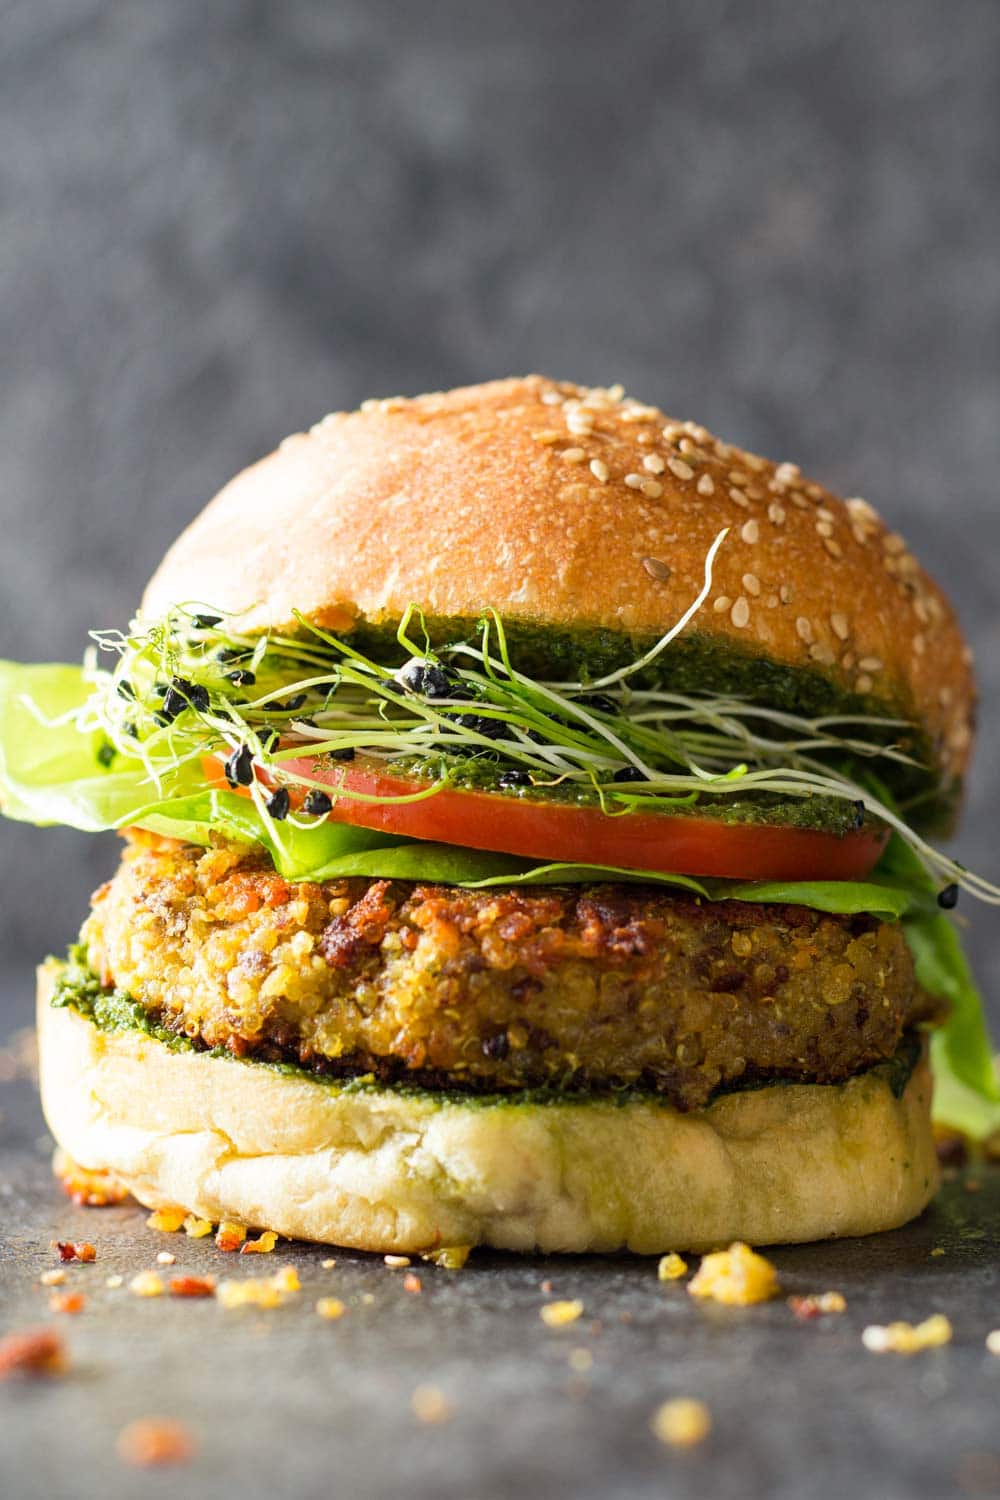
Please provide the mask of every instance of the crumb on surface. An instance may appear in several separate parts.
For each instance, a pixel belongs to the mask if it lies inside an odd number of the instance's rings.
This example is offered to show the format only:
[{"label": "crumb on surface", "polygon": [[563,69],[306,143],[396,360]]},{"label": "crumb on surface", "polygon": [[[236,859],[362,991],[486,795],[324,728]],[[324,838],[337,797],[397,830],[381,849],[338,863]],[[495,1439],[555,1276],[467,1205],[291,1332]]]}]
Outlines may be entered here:
[{"label": "crumb on surface", "polygon": [[384,1257],[384,1263],[387,1267],[394,1268],[408,1268],[411,1264],[411,1260],[409,1256],[396,1254],[386,1254]]},{"label": "crumb on surface", "polygon": [[651,1430],[660,1441],[668,1446],[683,1448],[695,1446],[705,1440],[711,1431],[711,1414],[705,1403],[694,1398],[675,1398],[664,1402],[656,1409],[650,1421]]},{"label": "crumb on surface", "polygon": [[172,1277],[169,1282],[169,1291],[171,1296],[189,1298],[210,1297],[214,1295],[216,1288],[215,1278],[211,1276],[202,1277],[189,1275]]},{"label": "crumb on surface", "polygon": [[322,1318],[328,1320],[337,1320],[343,1316],[346,1311],[346,1305],[339,1299],[332,1296],[325,1296],[318,1299],[315,1305],[315,1312]]},{"label": "crumb on surface", "polygon": [[988,1333],[985,1340],[985,1345],[988,1351],[993,1355],[1000,1356],[1000,1329],[996,1329]]},{"label": "crumb on surface", "polygon": [[215,1238],[216,1245],[219,1250],[228,1253],[238,1251],[246,1240],[247,1230],[243,1225],[234,1221],[224,1220],[219,1223]]},{"label": "crumb on surface", "polygon": [[409,1293],[414,1294],[420,1294],[422,1291],[422,1283],[420,1277],[411,1271],[408,1271],[403,1279],[404,1290]]},{"label": "crumb on surface", "polygon": [[93,1263],[97,1257],[96,1248],[90,1242],[73,1242],[51,1241],[52,1247],[56,1249],[62,1262],[69,1262],[76,1260],[85,1263]]},{"label": "crumb on surface", "polygon": [[803,1296],[794,1295],[787,1298],[788,1305],[798,1320],[804,1321],[828,1314],[839,1314],[846,1310],[847,1304],[843,1294],[837,1291],[828,1291],[821,1294],[811,1294]]},{"label": "crumb on surface", "polygon": [[213,1228],[211,1221],[203,1219],[193,1214],[189,1214],[184,1218],[182,1226],[186,1234],[192,1238],[203,1238],[212,1234]]},{"label": "crumb on surface", "polygon": [[217,1287],[216,1298],[224,1308],[235,1309],[245,1306],[253,1306],[265,1309],[277,1308],[288,1300],[289,1295],[300,1290],[301,1283],[293,1267],[287,1266],[269,1277],[222,1281]]},{"label": "crumb on surface", "polygon": [[47,1286],[55,1286],[60,1285],[66,1281],[66,1274],[65,1270],[61,1268],[52,1268],[42,1273],[39,1278],[40,1284]]},{"label": "crumb on surface", "polygon": [[129,1289],[132,1294],[139,1297],[150,1298],[162,1295],[164,1291],[164,1284],[162,1279],[155,1271],[147,1270],[138,1273],[129,1281]]},{"label": "crumb on surface", "polygon": [[467,1261],[473,1247],[469,1245],[454,1245],[452,1246],[442,1246],[434,1250],[422,1253],[421,1258],[445,1269],[454,1270],[463,1268]]},{"label": "crumb on surface", "polygon": [[713,1300],[726,1305],[743,1306],[770,1300],[779,1294],[780,1287],[776,1270],[772,1263],[742,1242],[734,1242],[729,1249],[704,1255],[699,1269],[688,1285],[688,1292],[697,1298]]},{"label": "crumb on surface", "polygon": [[171,1233],[179,1231],[183,1227],[188,1216],[185,1209],[178,1207],[163,1207],[153,1211],[148,1217],[146,1221],[147,1226],[158,1231]]},{"label": "crumb on surface", "polygon": [[447,1422],[453,1416],[453,1408],[441,1389],[432,1385],[418,1385],[411,1394],[411,1408],[415,1417],[423,1423],[434,1425]]},{"label": "crumb on surface", "polygon": [[658,1280],[663,1281],[670,1281],[682,1278],[688,1269],[687,1264],[680,1255],[675,1252],[670,1252],[659,1259],[657,1270]]},{"label": "crumb on surface", "polygon": [[543,1305],[539,1310],[542,1321],[549,1327],[561,1327],[575,1322],[582,1316],[584,1309],[582,1301],[576,1299],[551,1302]]},{"label": "crumb on surface", "polygon": [[65,1291],[51,1293],[49,1300],[49,1307],[52,1312],[73,1315],[78,1314],[83,1311],[86,1299],[82,1293]]},{"label": "crumb on surface", "polygon": [[885,1326],[869,1325],[863,1330],[862,1339],[865,1348],[875,1353],[892,1352],[908,1355],[944,1345],[951,1341],[953,1333],[950,1321],[943,1314],[935,1314],[916,1325],[903,1321],[897,1321]]},{"label": "crumb on surface", "polygon": [[119,1433],[116,1446],[119,1457],[124,1462],[137,1467],[150,1467],[188,1462],[195,1454],[196,1445],[188,1428],[175,1420],[155,1417],[144,1417],[131,1422]]},{"label": "crumb on surface", "polygon": [[156,1257],[157,1263],[163,1265],[171,1265],[176,1264],[177,1256],[168,1251],[159,1251]]},{"label": "crumb on surface", "polygon": [[274,1251],[278,1237],[276,1232],[271,1230],[265,1230],[255,1239],[246,1239],[240,1248],[240,1254],[266,1254]]},{"label": "crumb on surface", "polygon": [[67,1367],[67,1358],[61,1334],[56,1329],[45,1327],[12,1332],[0,1339],[0,1380],[20,1375],[31,1377],[60,1375]]},{"label": "crumb on surface", "polygon": [[129,1190],[108,1172],[84,1169],[59,1147],[53,1156],[53,1170],[64,1193],[78,1206],[97,1207],[115,1206],[129,1200]]}]

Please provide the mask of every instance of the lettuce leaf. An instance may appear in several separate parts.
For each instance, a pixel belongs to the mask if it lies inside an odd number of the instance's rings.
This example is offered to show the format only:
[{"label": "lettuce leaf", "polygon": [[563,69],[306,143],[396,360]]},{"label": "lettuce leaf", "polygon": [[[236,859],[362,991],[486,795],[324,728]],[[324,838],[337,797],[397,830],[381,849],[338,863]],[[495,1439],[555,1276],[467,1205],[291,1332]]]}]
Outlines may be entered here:
[{"label": "lettuce leaf", "polygon": [[937,906],[934,884],[905,842],[895,835],[877,869],[866,881],[753,882],[700,879],[598,865],[543,863],[485,851],[415,841],[324,820],[307,829],[263,820],[252,802],[236,793],[205,788],[196,765],[171,773],[157,790],[139,759],[118,755],[107,768],[99,760],[101,733],[82,733],[73,722],[55,722],[82,705],[91,691],[79,667],[56,665],[28,667],[0,661],[0,809],[9,817],[42,825],[60,823],[89,832],[134,826],[206,846],[215,832],[235,841],[262,844],[284,878],[322,880],[350,876],[432,881],[478,888],[509,884],[538,885],[604,880],[653,882],[688,891],[705,899],[798,904],[838,915],[870,913],[884,919],[902,919],[920,984],[952,1006],[948,1021],[933,1037],[937,1116],[979,1138],[1000,1125],[1000,1091],[979,995],[953,923]]}]

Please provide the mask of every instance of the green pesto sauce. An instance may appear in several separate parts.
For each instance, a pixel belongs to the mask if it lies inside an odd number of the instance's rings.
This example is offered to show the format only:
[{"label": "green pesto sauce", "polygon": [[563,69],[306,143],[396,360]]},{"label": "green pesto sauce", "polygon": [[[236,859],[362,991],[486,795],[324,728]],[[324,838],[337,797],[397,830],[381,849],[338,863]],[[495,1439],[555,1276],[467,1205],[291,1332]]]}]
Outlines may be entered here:
[{"label": "green pesto sauce", "polygon": [[[850,693],[825,670],[776,662],[757,651],[691,629],[674,641],[655,662],[629,680],[638,687],[734,695],[809,717],[833,714],[860,714],[915,719],[914,705],[908,701],[883,699]],[[504,627],[514,667],[538,679],[593,681],[636,660],[654,645],[656,639],[590,626],[569,630],[527,620],[505,618]],[[942,780],[935,766],[936,756],[928,738],[915,729],[907,733],[886,730],[886,742],[894,741],[921,763],[917,768],[882,762],[878,774],[913,826],[924,832],[948,834],[957,814],[962,789],[960,779]],[[349,638],[362,652],[392,665],[401,664],[407,655],[396,639],[396,622],[359,621]],[[425,622],[432,647],[463,639],[477,640],[477,621],[468,618],[430,617]],[[878,732],[868,727],[865,734],[875,738]]]},{"label": "green pesto sauce", "polygon": [[[436,1105],[459,1104],[468,1107],[518,1106],[597,1102],[621,1106],[637,1102],[665,1105],[670,1101],[651,1090],[632,1085],[569,1091],[553,1086],[489,1093],[425,1089],[407,1084],[378,1082],[371,1073],[347,1079],[333,1079],[292,1063],[235,1058],[226,1048],[208,1048],[159,1024],[142,1006],[118,988],[105,988],[87,963],[83,944],[71,945],[65,962],[50,960],[57,971],[51,1003],[54,1008],[71,1008],[105,1032],[138,1031],[174,1051],[198,1053],[304,1080],[344,1095],[390,1092]],[[868,1070],[885,1078],[895,1098],[901,1097],[920,1057],[921,1043],[915,1033],[906,1034],[893,1058]],[[752,1091],[793,1083],[799,1080],[769,1079],[728,1085],[716,1090],[712,1100],[725,1094]]]},{"label": "green pesto sauce", "polygon": [[[661,816],[687,816],[726,823],[763,824],[823,831],[841,836],[858,828],[855,804],[839,798],[813,796],[794,798],[766,792],[755,792],[742,795],[679,797],[661,809],[642,808],[638,810]],[[500,787],[497,780],[507,767],[487,752],[480,756],[462,758],[437,754],[403,756],[389,763],[390,769],[433,781],[447,777],[453,786],[485,791],[523,801],[592,807],[600,807],[599,799],[590,786],[569,782],[535,786]],[[641,782],[628,789],[641,792]],[[876,826],[876,821],[868,817],[867,826]]]}]

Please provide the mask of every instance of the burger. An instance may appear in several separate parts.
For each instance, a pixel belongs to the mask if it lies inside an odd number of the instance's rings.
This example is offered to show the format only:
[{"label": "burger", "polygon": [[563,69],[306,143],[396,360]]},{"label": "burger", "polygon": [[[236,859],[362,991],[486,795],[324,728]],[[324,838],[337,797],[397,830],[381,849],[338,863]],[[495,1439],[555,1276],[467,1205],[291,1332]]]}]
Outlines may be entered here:
[{"label": "burger", "polygon": [[938,850],[960,803],[972,736],[974,689],[969,652],[948,601],[874,509],[612,390],[527,377],[410,399],[373,400],[297,435],[227,485],[165,555],[127,632],[97,632],[82,666],[0,667],[0,802],[10,818],[123,832],[125,849],[68,956],[40,969],[38,1014],[44,1111],[57,1142],[83,1168],[110,1173],[143,1202],[363,1250],[434,1253],[479,1243],[524,1251],[699,1250],[732,1240],[790,1242],[887,1230],[920,1213],[936,1190],[930,1053],[943,1119],[980,1135],[1000,1119],[1000,1097],[979,1001],[949,913],[961,891],[997,903],[1000,890]]}]

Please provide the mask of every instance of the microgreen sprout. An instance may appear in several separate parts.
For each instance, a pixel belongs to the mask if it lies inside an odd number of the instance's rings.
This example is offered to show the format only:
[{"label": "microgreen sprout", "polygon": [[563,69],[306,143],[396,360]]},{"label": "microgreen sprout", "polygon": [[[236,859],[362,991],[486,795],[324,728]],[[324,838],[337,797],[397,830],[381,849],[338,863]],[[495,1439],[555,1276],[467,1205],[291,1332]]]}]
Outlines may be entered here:
[{"label": "microgreen sprout", "polygon": [[[899,832],[939,881],[1000,904],[1000,889],[926,844],[888,802],[867,767],[918,766],[906,747],[912,726],[892,717],[842,714],[809,718],[725,694],[673,692],[662,666],[650,688],[648,671],[696,614],[711,592],[713,562],[727,534],[721,531],[707,552],[702,589],[669,631],[636,660],[593,681],[544,681],[517,669],[502,617],[487,611],[472,636],[435,647],[421,609],[410,604],[396,632],[403,663],[383,663],[300,615],[293,630],[251,634],[203,602],[179,607],[151,626],[136,621],[130,633],[100,632],[85,664],[92,695],[74,715],[79,731],[99,735],[98,763],[110,768],[119,755],[140,759],[158,796],[186,766],[216,762],[230,788],[248,793],[275,839],[278,823],[306,829],[342,800],[373,803],[423,801],[468,778],[471,766],[489,770],[489,784],[506,796],[541,796],[555,788],[598,805],[611,817],[642,811],[710,810],[719,799],[825,799],[844,808],[844,827],[867,814]],[[345,770],[354,757],[410,775],[417,788],[395,796],[367,790]]]}]

